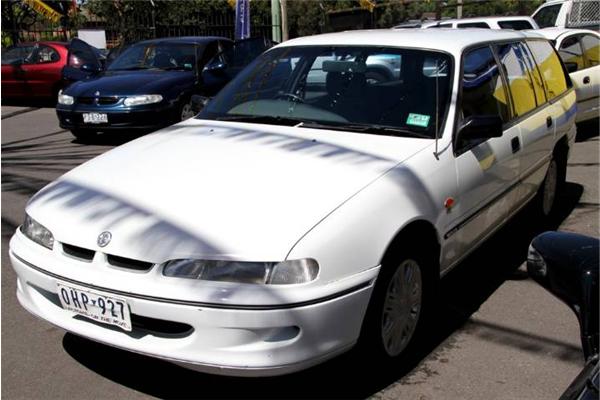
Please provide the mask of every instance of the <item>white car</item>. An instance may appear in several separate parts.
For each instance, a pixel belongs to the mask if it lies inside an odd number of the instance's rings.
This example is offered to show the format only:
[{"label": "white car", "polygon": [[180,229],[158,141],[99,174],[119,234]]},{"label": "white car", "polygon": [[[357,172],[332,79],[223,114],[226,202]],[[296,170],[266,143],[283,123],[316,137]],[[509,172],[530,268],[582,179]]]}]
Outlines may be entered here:
[{"label": "white car", "polygon": [[556,27],[569,28],[582,28],[598,30],[600,27],[600,3],[596,0],[547,0],[533,12],[532,17],[540,28]]},{"label": "white car", "polygon": [[[406,352],[415,336],[425,334],[422,322],[434,303],[436,282],[533,198],[541,215],[551,214],[565,175],[568,155],[575,138],[575,97],[556,52],[546,39],[512,31],[439,29],[358,31],[311,36],[287,41],[261,55],[205,106],[200,115],[112,150],[68,172],[35,195],[27,204],[25,221],[10,241],[10,258],[18,276],[17,298],[29,312],[66,330],[103,343],[216,374],[256,376],[283,374],[307,368],[361,344],[373,355],[396,358]],[[381,82],[365,78],[369,58],[399,57],[402,63],[399,76]],[[314,65],[327,73],[325,83],[312,84],[306,80]]]},{"label": "white car", "polygon": [[528,16],[507,16],[495,17],[478,17],[455,19],[450,19],[438,21],[424,22],[420,28],[473,28],[496,29],[529,30],[539,28],[534,19]]},{"label": "white car", "polygon": [[543,35],[553,43],[568,70],[577,94],[577,114],[576,123],[591,119],[598,118],[600,113],[600,34],[590,30],[555,28],[546,28],[535,32]]}]

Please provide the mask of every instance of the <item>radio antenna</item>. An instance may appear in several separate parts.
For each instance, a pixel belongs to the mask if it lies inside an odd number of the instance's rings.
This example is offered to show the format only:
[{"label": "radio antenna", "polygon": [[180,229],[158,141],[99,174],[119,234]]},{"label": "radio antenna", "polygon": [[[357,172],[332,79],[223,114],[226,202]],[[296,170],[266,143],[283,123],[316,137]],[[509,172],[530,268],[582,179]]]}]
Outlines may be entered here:
[{"label": "radio antenna", "polygon": [[434,155],[439,161],[438,148],[438,140],[439,139],[438,128],[439,103],[438,99],[439,95],[439,59],[436,58],[435,79],[435,150]]}]

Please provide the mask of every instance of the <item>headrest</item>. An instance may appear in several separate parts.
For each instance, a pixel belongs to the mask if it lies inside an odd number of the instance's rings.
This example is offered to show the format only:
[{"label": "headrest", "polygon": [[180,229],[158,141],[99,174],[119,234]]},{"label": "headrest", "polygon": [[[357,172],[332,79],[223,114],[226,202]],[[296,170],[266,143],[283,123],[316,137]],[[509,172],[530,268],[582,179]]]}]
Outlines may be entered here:
[{"label": "headrest", "polygon": [[361,63],[353,61],[324,61],[322,65],[323,72],[334,72],[361,73],[365,73],[367,68],[365,63]]}]

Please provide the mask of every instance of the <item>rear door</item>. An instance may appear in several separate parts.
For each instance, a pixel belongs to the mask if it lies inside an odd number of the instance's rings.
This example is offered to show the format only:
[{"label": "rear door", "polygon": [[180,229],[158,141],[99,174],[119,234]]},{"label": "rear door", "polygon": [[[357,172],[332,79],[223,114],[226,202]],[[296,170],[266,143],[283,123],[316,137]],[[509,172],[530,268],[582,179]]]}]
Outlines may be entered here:
[{"label": "rear door", "polygon": [[[544,89],[548,104],[542,108],[547,114],[546,121],[548,133],[544,138],[540,138],[537,147],[525,145],[525,149],[527,162],[524,163],[523,176],[524,188],[529,190],[530,195],[536,189],[543,179],[547,168],[534,168],[539,165],[547,166],[550,160],[555,143],[563,137],[574,134],[573,123],[576,113],[576,96],[574,91],[569,91],[570,81],[557,53],[549,42],[545,40],[528,40],[527,45],[537,66],[537,70],[543,81]],[[530,125],[523,125],[522,130],[531,129]]]},{"label": "rear door", "polygon": [[[511,97],[514,108],[514,122],[519,130],[519,150],[515,152],[519,157],[519,175],[521,180],[526,180],[533,173],[543,174],[554,144],[555,116],[552,112],[552,105],[548,103],[542,77],[533,57],[525,43],[521,42],[514,42],[509,44],[498,46],[498,54],[501,59],[510,85]],[[537,184],[521,184],[518,191],[514,192],[511,201],[514,210],[537,191]],[[514,148],[518,144],[512,143]]]},{"label": "rear door", "polygon": [[69,47],[67,62],[62,72],[62,76],[65,84],[69,84],[75,81],[81,80],[97,73],[103,69],[99,50],[79,39],[75,38],[70,42]]}]

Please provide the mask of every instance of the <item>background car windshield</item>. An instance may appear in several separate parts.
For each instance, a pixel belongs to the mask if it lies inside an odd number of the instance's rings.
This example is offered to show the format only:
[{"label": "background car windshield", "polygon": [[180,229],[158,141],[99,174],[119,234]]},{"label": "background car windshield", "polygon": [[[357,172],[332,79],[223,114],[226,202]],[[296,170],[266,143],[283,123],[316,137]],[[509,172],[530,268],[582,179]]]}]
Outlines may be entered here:
[{"label": "background car windshield", "polygon": [[444,119],[450,92],[451,62],[449,55],[433,51],[365,46],[357,47],[311,46],[307,47],[285,47],[272,50],[262,55],[234,79],[200,114],[198,118],[213,119],[232,119],[245,116],[257,120],[261,117],[332,125],[349,126],[389,127],[415,132],[422,136],[435,137],[436,121],[439,127]]},{"label": "background car windshield", "polygon": [[186,70],[191,71],[196,68],[196,61],[195,46],[191,44],[179,44],[151,43],[134,45],[123,51],[109,66],[107,70],[125,70],[148,69],[177,70]]}]

